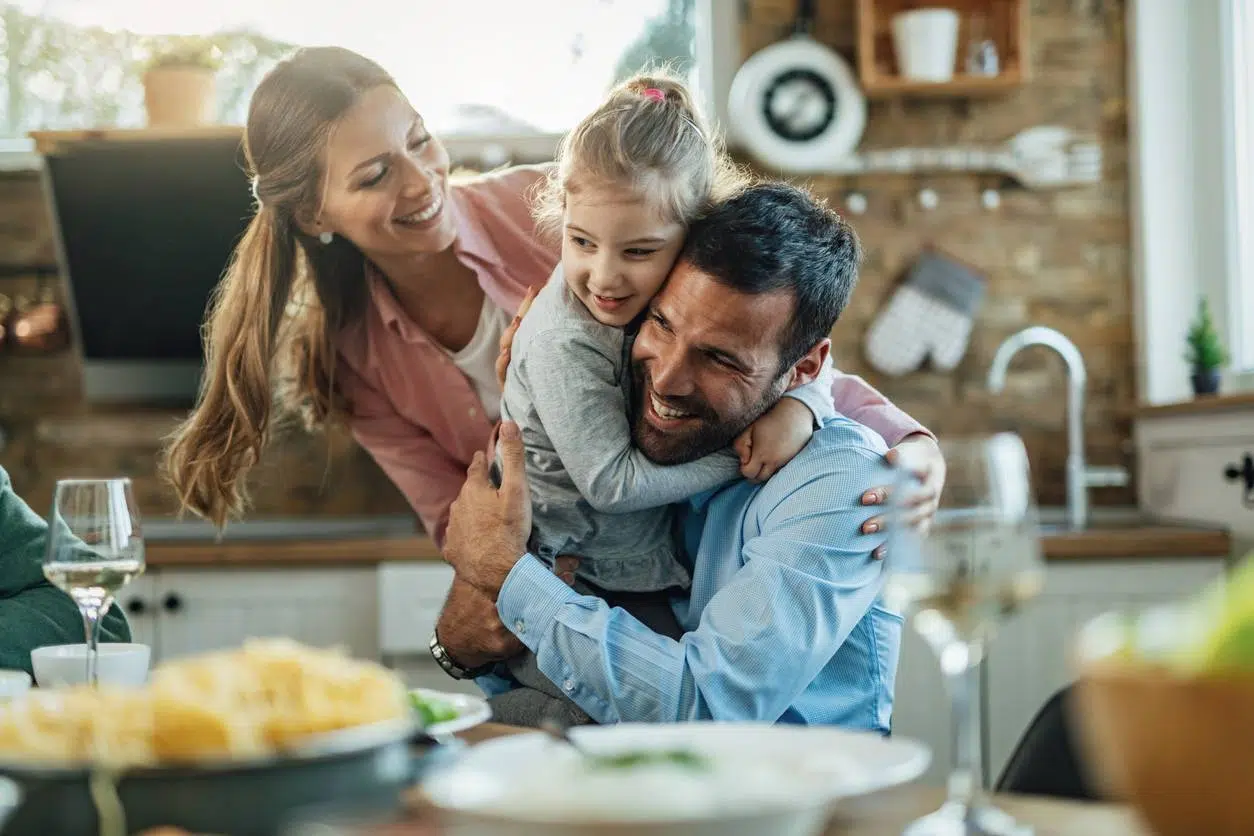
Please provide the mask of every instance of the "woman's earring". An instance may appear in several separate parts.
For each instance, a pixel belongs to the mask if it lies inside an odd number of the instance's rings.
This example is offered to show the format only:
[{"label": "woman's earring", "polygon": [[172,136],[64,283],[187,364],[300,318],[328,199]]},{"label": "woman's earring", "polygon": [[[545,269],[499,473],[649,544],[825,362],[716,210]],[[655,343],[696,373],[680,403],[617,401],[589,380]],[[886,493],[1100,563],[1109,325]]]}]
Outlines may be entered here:
[{"label": "woman's earring", "polygon": [[330,231],[322,231],[318,237],[320,242],[325,245],[329,245],[333,240],[333,233]]}]

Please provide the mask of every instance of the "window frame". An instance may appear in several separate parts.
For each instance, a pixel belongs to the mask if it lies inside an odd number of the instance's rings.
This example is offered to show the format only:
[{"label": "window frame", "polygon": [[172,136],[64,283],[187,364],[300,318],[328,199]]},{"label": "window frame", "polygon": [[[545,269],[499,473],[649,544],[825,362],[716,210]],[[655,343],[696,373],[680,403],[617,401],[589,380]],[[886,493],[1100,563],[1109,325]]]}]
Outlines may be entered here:
[{"label": "window frame", "polygon": [[[1137,359],[1137,389],[1140,402],[1151,405],[1191,400],[1190,373],[1185,360],[1185,339],[1200,293],[1209,298],[1221,338],[1232,349],[1235,337],[1253,323],[1238,324],[1232,303],[1239,263],[1237,197],[1233,178],[1235,162],[1232,3],[1251,0],[1221,0],[1217,3],[1164,2],[1160,0],[1130,0],[1126,7],[1131,245],[1130,252]],[[1254,391],[1254,372],[1235,367],[1235,360],[1223,373],[1223,392]]]},{"label": "window frame", "polygon": [[1225,103],[1224,158],[1227,181],[1232,185],[1225,197],[1227,205],[1228,269],[1222,290],[1232,374],[1254,386],[1254,161],[1248,151],[1254,148],[1254,136],[1249,135],[1254,122],[1254,45],[1241,43],[1243,34],[1254,30],[1254,5],[1248,0],[1221,0],[1223,19],[1227,25],[1222,44],[1224,79],[1223,99]]}]

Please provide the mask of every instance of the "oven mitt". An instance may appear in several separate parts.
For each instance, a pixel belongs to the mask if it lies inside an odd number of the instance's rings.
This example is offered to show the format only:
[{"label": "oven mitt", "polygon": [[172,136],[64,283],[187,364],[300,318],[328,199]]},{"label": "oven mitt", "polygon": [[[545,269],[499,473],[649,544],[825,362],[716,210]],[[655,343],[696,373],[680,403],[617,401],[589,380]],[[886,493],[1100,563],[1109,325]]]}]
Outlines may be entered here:
[{"label": "oven mitt", "polygon": [[927,251],[917,259],[905,281],[867,331],[865,341],[866,358],[876,369],[888,375],[899,376],[917,369],[929,358],[935,368],[947,371],[954,369],[966,351],[975,316],[985,292],[985,280],[967,267],[938,253]]}]

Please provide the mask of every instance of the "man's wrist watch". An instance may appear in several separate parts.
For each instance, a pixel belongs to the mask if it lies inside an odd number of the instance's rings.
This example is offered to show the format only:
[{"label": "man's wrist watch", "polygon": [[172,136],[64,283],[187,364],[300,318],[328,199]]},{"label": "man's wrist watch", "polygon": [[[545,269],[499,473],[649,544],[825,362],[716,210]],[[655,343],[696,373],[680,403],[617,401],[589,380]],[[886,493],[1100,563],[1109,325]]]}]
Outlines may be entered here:
[{"label": "man's wrist watch", "polygon": [[444,672],[454,679],[463,680],[478,678],[491,672],[496,663],[488,663],[475,668],[465,668],[457,664],[451,657],[439,641],[437,633],[434,632],[429,642],[429,648],[431,655]]}]

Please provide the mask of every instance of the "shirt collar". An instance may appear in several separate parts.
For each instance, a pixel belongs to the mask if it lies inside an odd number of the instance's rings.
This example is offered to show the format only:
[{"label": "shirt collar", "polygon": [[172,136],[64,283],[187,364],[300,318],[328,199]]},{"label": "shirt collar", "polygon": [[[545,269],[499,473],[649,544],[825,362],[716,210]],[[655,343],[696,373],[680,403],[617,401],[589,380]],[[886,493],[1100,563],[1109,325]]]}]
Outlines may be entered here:
[{"label": "shirt collar", "polygon": [[416,343],[430,341],[425,333],[401,307],[382,272],[373,263],[367,262],[366,273],[371,303],[377,312],[384,326],[407,342]]},{"label": "shirt collar", "polygon": [[452,187],[449,194],[449,206],[457,233],[453,246],[456,254],[462,259],[468,256],[472,259],[485,264],[498,266],[502,263],[499,251],[481,223],[481,219],[466,204],[468,196],[463,189]]},{"label": "shirt collar", "polygon": [[706,508],[713,497],[721,488],[722,486],[706,490],[689,497],[688,501],[692,509],[697,512],[704,512]]}]

